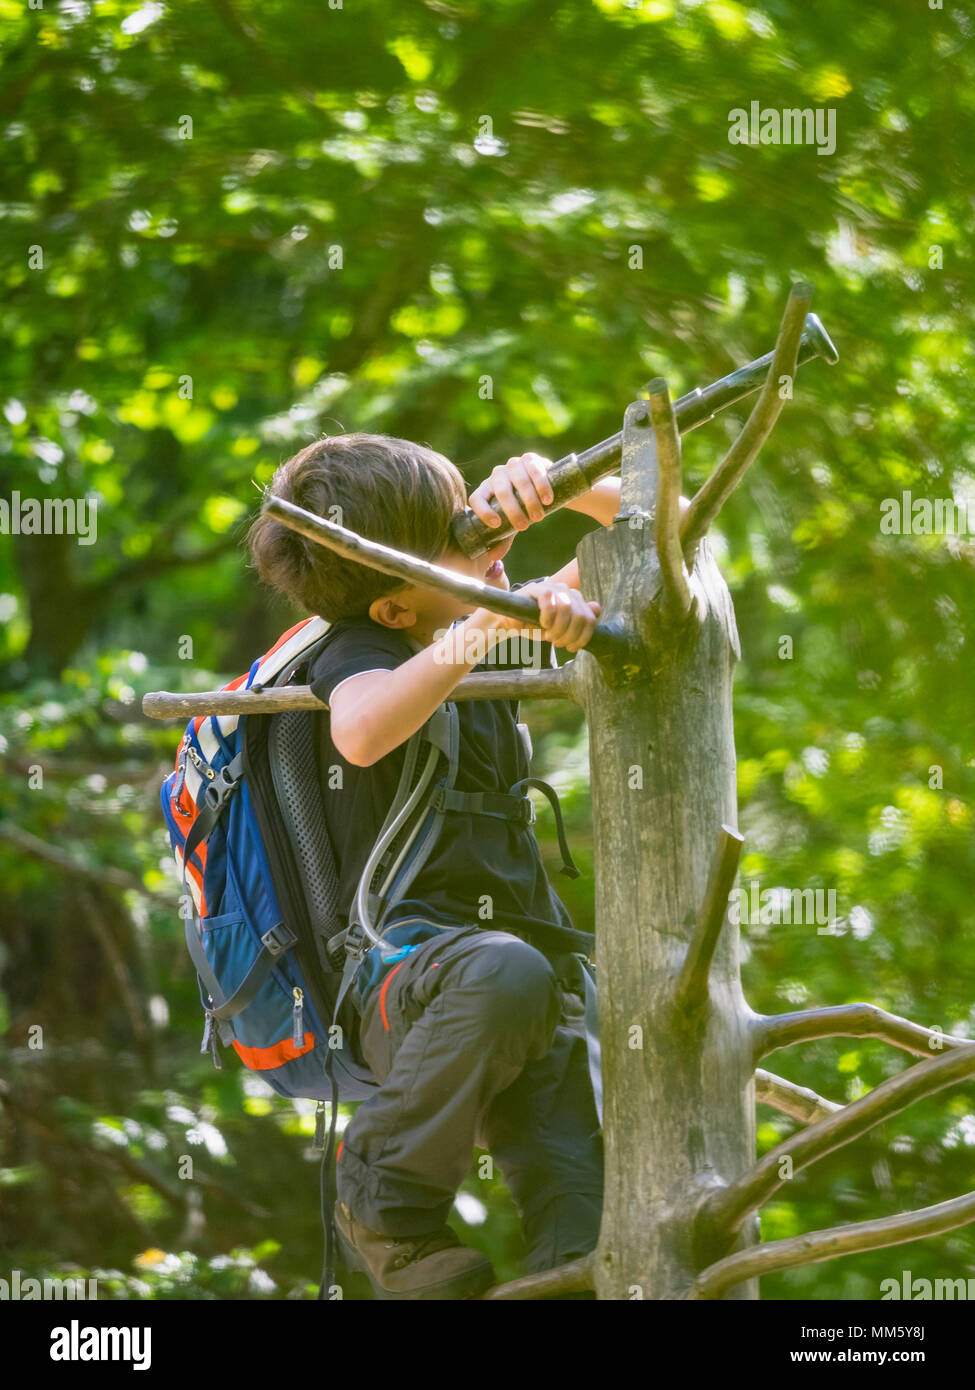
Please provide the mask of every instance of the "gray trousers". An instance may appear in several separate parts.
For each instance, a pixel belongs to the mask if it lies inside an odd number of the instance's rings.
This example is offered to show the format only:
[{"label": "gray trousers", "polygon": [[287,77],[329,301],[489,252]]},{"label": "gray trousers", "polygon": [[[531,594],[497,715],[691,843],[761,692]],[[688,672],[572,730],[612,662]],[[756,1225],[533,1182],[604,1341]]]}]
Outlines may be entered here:
[{"label": "gray trousers", "polygon": [[520,1212],[527,1248],[526,1273],[549,1269],[596,1247],[602,1207],[603,1152],[588,1069],[582,999],[563,984],[544,955],[521,938],[500,930],[464,927],[445,931],[388,968],[368,998],[360,1029],[361,1051],[381,1089],[360,1106],[345,1130],[336,1168],[338,1197],[362,1225],[393,1237],[427,1233],[446,1223],[458,1186],[470,1171],[474,1145],[491,1153]]}]

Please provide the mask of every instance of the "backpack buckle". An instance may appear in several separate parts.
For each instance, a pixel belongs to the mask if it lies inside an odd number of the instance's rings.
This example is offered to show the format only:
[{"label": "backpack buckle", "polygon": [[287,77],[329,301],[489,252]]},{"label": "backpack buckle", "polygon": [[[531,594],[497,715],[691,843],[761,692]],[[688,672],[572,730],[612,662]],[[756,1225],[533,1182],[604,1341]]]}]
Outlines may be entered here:
[{"label": "backpack buckle", "polygon": [[360,923],[355,922],[346,929],[344,944],[346,957],[356,962],[360,962],[371,947],[372,942],[366,943]]},{"label": "backpack buckle", "polygon": [[298,938],[282,921],[279,922],[261,937],[261,943],[272,957],[276,957],[296,943]]},{"label": "backpack buckle", "polygon": [[184,760],[187,755],[201,775],[205,777],[212,782],[217,775],[214,770],[196,751],[190,742],[184,736],[185,750]]},{"label": "backpack buckle", "polygon": [[233,794],[236,790],[240,780],[239,776],[235,777],[228,764],[215,774],[212,769],[208,769],[207,775],[212,778],[204,793],[204,801],[216,811],[220,811],[225,803]]}]

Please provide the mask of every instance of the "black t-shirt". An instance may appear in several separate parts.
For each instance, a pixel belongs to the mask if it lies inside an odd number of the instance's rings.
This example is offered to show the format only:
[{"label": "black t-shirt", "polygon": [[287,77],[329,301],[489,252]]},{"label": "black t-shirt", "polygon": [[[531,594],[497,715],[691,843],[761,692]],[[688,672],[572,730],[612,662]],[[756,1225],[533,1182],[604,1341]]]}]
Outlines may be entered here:
[{"label": "black t-shirt", "polygon": [[[595,938],[574,928],[568,912],[549,884],[532,827],[490,816],[450,811],[444,817],[435,847],[408,890],[409,896],[386,920],[425,916],[444,925],[472,925],[519,932],[550,957],[568,952],[592,952]],[[318,765],[328,829],[336,859],[343,912],[348,913],[365,863],[395,796],[403,764],[406,741],[368,768],[346,763],[331,740],[328,714],[318,715]],[[517,723],[517,701],[510,699],[458,701],[459,752],[456,788],[460,791],[505,793],[531,770]],[[309,682],[315,695],[327,703],[336,687],[350,676],[375,669],[394,669],[419,651],[402,632],[384,628],[367,617],[337,620],[332,638],[313,666]],[[541,648],[543,665],[552,664],[552,647],[547,643],[535,645],[526,661],[520,640],[503,643],[507,657],[495,649],[476,670],[494,670],[527,665]],[[391,939],[399,944],[435,934],[403,926]]]}]

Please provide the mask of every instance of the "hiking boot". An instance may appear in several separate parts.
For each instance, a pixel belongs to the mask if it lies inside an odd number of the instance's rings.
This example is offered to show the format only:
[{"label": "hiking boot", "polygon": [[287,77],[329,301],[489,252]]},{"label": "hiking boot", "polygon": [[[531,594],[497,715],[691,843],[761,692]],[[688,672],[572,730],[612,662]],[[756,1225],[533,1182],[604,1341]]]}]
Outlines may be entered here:
[{"label": "hiking boot", "polygon": [[433,1300],[472,1299],[483,1293],[494,1281],[494,1268],[486,1257],[462,1243],[446,1224],[433,1232],[411,1237],[391,1237],[369,1230],[354,1219],[344,1204],[335,1202],[334,1220],[339,1242],[349,1269],[366,1273],[378,1300]]}]

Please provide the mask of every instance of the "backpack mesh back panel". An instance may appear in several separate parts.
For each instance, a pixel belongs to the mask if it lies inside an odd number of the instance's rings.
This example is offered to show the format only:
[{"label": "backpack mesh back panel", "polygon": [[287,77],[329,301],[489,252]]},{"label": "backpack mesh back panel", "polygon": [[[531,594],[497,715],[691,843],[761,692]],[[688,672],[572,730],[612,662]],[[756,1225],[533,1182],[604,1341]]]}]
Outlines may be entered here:
[{"label": "backpack mesh back panel", "polygon": [[332,847],[328,834],[317,771],[313,712],[299,710],[276,715],[271,722],[268,738],[269,758],[278,805],[285,823],[303,889],[309,922],[322,964],[326,969],[332,969],[325,954],[325,943],[343,927],[339,912],[339,881]]}]

